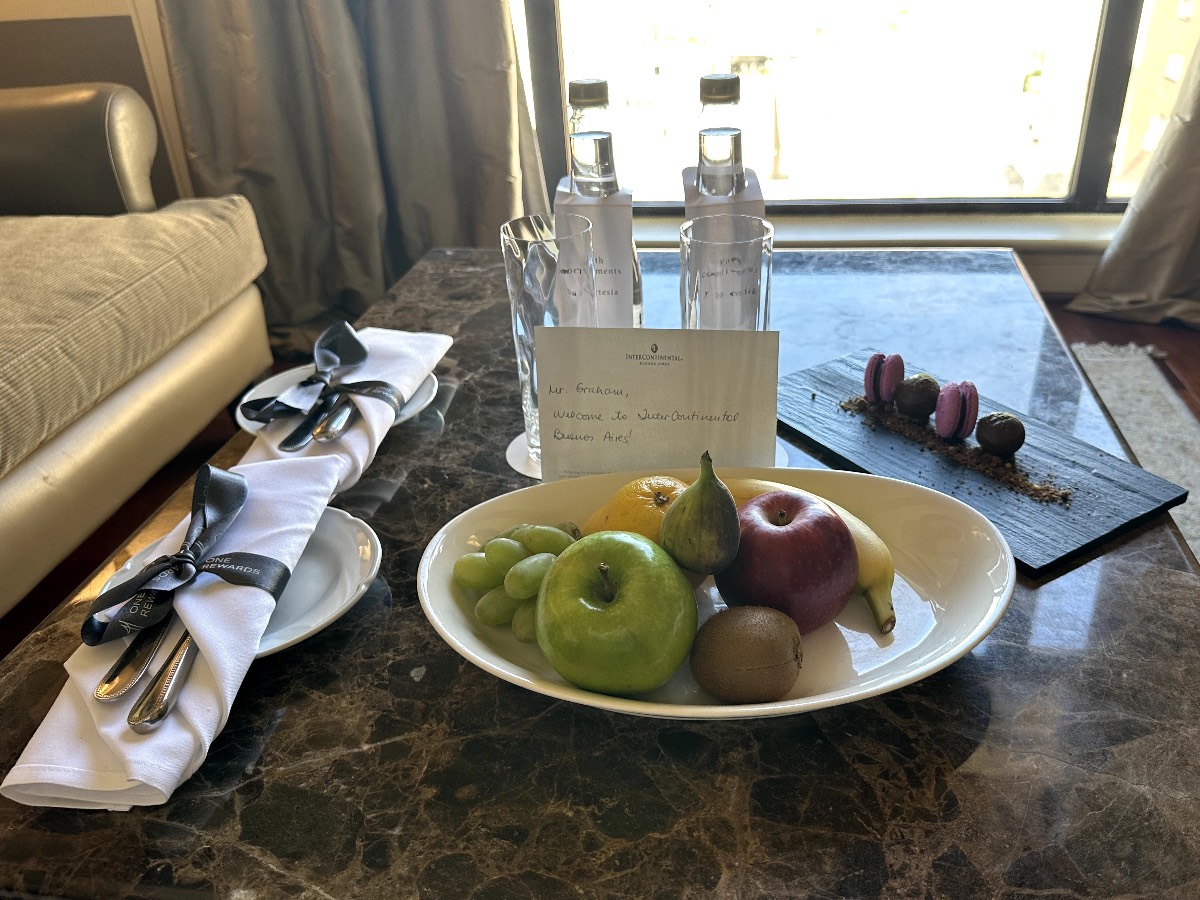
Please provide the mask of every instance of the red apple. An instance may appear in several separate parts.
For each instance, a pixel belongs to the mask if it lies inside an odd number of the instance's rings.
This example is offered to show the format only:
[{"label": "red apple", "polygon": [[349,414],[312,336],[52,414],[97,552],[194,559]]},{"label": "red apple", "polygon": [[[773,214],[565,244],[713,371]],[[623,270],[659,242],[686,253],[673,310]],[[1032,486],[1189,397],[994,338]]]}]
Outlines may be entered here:
[{"label": "red apple", "polygon": [[740,547],[732,566],[713,576],[717,587],[728,606],[764,605],[789,614],[804,635],[833,620],[842,611],[854,589],[858,572],[857,552],[851,532],[840,516],[821,500],[786,490],[766,492],[744,503],[739,509]]}]

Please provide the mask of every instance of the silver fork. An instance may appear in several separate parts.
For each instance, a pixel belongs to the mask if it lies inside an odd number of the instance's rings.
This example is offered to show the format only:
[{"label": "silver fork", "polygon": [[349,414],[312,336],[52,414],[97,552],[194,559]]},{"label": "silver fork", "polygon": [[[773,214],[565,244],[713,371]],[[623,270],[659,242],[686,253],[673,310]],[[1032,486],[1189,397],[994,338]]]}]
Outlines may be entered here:
[{"label": "silver fork", "polygon": [[97,686],[94,692],[95,699],[104,702],[112,702],[125,695],[143,676],[162,644],[173,616],[169,614],[159,622],[137,632],[129,644]]}]

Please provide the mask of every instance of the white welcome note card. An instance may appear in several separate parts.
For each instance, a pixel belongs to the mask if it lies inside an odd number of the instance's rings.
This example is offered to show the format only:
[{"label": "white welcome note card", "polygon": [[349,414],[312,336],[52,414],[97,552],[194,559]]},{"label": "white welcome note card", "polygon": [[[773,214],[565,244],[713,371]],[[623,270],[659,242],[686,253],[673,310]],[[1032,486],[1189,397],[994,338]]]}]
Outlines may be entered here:
[{"label": "white welcome note card", "polygon": [[706,449],[718,467],[774,465],[777,420],[778,332],[664,329],[537,327],[535,336],[543,480],[548,481],[583,475],[641,469],[695,467]]}]

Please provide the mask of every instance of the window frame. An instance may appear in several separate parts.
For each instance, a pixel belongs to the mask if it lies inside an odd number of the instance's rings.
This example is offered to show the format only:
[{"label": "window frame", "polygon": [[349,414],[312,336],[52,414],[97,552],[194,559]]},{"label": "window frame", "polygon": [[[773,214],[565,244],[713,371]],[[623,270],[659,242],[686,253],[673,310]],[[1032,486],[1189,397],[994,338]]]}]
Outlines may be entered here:
[{"label": "window frame", "polygon": [[[904,216],[922,214],[990,214],[1123,213],[1129,202],[1124,198],[1110,198],[1107,193],[1118,132],[1125,104],[1141,16],[1142,0],[1104,0],[1085,106],[1083,127],[1077,150],[1072,184],[1064,198],[953,198],[854,200],[789,200],[768,202],[767,214],[786,216]],[[558,0],[524,0],[529,46],[531,91],[534,103],[540,149],[549,197],[567,170],[565,107],[566,102]],[[635,201],[635,216],[675,216],[682,210],[683,202]]]}]

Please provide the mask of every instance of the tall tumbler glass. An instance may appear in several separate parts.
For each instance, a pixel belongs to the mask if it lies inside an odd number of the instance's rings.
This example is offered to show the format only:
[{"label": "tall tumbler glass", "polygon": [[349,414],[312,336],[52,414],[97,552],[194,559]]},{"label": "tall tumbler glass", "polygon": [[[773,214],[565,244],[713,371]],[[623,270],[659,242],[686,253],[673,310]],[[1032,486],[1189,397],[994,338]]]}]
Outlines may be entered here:
[{"label": "tall tumbler glass", "polygon": [[597,327],[597,317],[591,221],[582,216],[569,214],[524,216],[505,223],[501,229],[501,241],[512,316],[512,324],[525,428],[523,437],[528,457],[524,465],[518,464],[520,434],[510,447],[509,462],[521,472],[540,475],[540,440],[535,332],[537,326]]},{"label": "tall tumbler glass", "polygon": [[755,216],[726,214],[696,217],[683,223],[680,234],[680,297],[683,328],[742,330],[766,330],[769,326],[770,283],[773,246],[773,227],[770,222]]}]

